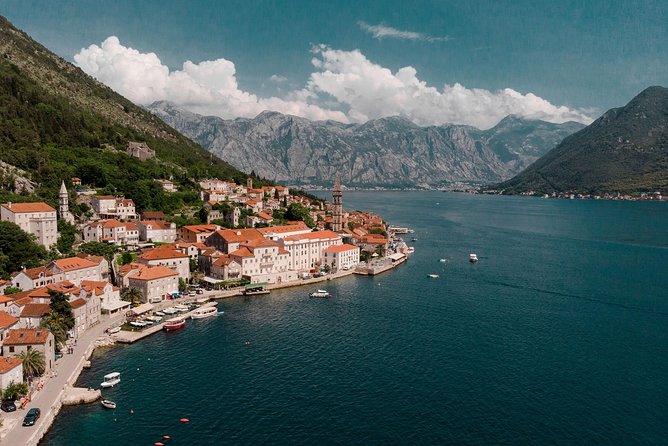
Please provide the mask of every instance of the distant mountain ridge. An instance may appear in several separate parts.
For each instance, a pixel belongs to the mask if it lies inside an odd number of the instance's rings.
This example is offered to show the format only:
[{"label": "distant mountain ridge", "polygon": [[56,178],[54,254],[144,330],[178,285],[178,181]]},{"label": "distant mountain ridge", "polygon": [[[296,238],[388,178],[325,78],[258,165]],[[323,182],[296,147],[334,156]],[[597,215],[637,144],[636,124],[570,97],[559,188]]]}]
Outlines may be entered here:
[{"label": "distant mountain ridge", "polygon": [[532,121],[509,115],[492,129],[483,131],[469,126],[453,125],[421,127],[401,117],[391,117],[372,120],[362,124],[344,124],[332,121],[313,121],[303,118],[266,111],[251,119],[243,118],[228,120],[210,116],[203,116],[183,110],[167,102],[156,102],[147,108],[171,126],[239,169],[252,170],[261,176],[294,184],[330,185],[336,174],[340,174],[342,182],[350,187],[441,187],[453,183],[491,183],[509,178],[540,157],[564,138],[584,126],[578,123],[553,124],[542,121]]},{"label": "distant mountain ridge", "polygon": [[556,192],[597,193],[668,192],[668,88],[654,86],[644,90],[623,107],[611,109],[590,125],[567,138],[560,144],[514,178],[498,185],[508,193],[533,192],[546,193]]}]

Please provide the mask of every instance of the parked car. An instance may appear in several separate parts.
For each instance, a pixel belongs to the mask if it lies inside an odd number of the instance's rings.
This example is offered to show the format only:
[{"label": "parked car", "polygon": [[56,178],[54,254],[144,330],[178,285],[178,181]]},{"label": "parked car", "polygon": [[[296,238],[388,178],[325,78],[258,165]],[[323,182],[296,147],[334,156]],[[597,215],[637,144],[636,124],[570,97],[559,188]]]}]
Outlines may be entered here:
[{"label": "parked car", "polygon": [[16,407],[15,402],[10,400],[2,401],[0,405],[0,409],[5,412],[11,412],[16,411]]},{"label": "parked car", "polygon": [[24,418],[23,422],[23,426],[30,426],[34,425],[37,420],[40,416],[41,412],[39,408],[31,408],[28,412]]}]

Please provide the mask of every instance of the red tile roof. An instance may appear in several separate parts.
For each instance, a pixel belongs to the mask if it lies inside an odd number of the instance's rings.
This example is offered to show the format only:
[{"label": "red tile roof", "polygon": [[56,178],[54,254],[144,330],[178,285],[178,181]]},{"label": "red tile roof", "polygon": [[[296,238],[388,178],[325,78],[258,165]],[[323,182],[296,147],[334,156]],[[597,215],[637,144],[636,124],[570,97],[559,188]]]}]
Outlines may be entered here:
[{"label": "red tile roof", "polygon": [[22,364],[22,359],[19,357],[10,357],[0,356],[0,374],[4,374],[15,368]]},{"label": "red tile roof", "polygon": [[100,265],[88,260],[78,257],[72,257],[68,258],[55,260],[53,262],[59,268],[64,271],[70,271],[83,269],[92,267],[96,267]]},{"label": "red tile roof", "polygon": [[173,259],[178,258],[186,258],[189,256],[180,251],[166,247],[159,247],[146,251],[137,258],[148,261],[155,260]]},{"label": "red tile roof", "polygon": [[326,230],[324,231],[319,231],[290,236],[285,238],[285,240],[292,241],[297,241],[307,239],[339,239],[340,235],[332,231]]},{"label": "red tile roof", "polygon": [[244,257],[254,257],[254,255],[248,248],[244,247],[243,247],[229,254],[229,256]]},{"label": "red tile roof", "polygon": [[218,231],[216,233],[228,243],[235,243],[246,242],[252,240],[259,240],[264,238],[261,232],[257,229],[242,229],[234,230],[227,229]]},{"label": "red tile roof", "polygon": [[20,317],[40,318],[50,313],[51,309],[49,304],[33,303],[29,303],[24,306],[21,313]]},{"label": "red tile roof", "polygon": [[46,329],[12,329],[7,332],[3,345],[27,345],[44,344],[48,339],[50,332]]},{"label": "red tile roof", "polygon": [[86,305],[86,300],[82,298],[79,298],[75,300],[70,302],[70,304],[73,309],[77,309],[81,307]]},{"label": "red tile roof", "polygon": [[6,329],[10,327],[18,322],[18,319],[10,315],[6,312],[4,311],[0,311],[0,329]]},{"label": "red tile roof", "polygon": [[24,213],[47,212],[56,212],[56,210],[49,205],[43,202],[38,202],[36,203],[8,203],[2,204],[3,207],[14,213]]},{"label": "red tile roof", "polygon": [[276,234],[296,231],[305,230],[311,230],[302,221],[297,223],[288,225],[280,226],[275,226],[264,228],[259,228],[256,230],[264,235],[271,234]]},{"label": "red tile roof", "polygon": [[134,280],[133,279],[145,281],[159,279],[174,276],[178,276],[177,272],[169,268],[162,266],[156,266],[154,267],[144,268],[140,270],[138,274],[130,276],[130,280]]},{"label": "red tile roof", "polygon": [[340,245],[334,245],[329,247],[325,249],[325,252],[330,252],[334,253],[339,252],[343,252],[355,250],[359,250],[360,249],[356,246],[348,244],[344,244]]}]

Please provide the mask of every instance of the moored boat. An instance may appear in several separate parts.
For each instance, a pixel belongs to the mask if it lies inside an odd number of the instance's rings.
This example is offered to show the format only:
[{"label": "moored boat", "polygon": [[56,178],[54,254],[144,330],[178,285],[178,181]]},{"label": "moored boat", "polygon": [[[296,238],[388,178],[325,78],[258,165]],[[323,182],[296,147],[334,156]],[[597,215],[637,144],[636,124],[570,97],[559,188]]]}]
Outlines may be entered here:
[{"label": "moored boat", "polygon": [[169,307],[164,309],[161,312],[167,315],[173,315],[177,313],[178,311],[173,307]]},{"label": "moored boat", "polygon": [[111,409],[115,409],[117,406],[115,402],[108,400],[102,400],[101,403],[105,408]]},{"label": "moored boat", "polygon": [[469,259],[471,263],[476,263],[478,261],[478,257],[477,256],[475,253],[471,253],[469,256]]},{"label": "moored boat", "polygon": [[439,278],[439,275],[437,274],[428,274],[427,276],[431,278]]},{"label": "moored boat", "polygon": [[107,329],[107,333],[111,334],[119,332],[121,329],[120,325],[115,327],[111,327]]},{"label": "moored boat", "polygon": [[104,381],[99,385],[104,388],[109,388],[114,386],[119,383],[120,383],[120,373],[118,372],[113,372],[104,376]]},{"label": "moored boat", "polygon": [[329,291],[319,289],[319,290],[316,291],[309,294],[309,297],[314,298],[329,298],[333,296],[328,292]]},{"label": "moored boat", "polygon": [[190,311],[190,309],[187,305],[179,304],[172,307],[178,312],[182,312],[182,313]]},{"label": "moored boat", "polygon": [[193,319],[200,319],[217,315],[218,311],[216,307],[215,306],[211,306],[209,307],[196,309],[192,314],[191,317]]},{"label": "moored boat", "polygon": [[185,326],[185,319],[182,317],[175,317],[177,318],[168,319],[165,323],[164,327],[163,327],[166,331],[170,331],[182,328]]}]

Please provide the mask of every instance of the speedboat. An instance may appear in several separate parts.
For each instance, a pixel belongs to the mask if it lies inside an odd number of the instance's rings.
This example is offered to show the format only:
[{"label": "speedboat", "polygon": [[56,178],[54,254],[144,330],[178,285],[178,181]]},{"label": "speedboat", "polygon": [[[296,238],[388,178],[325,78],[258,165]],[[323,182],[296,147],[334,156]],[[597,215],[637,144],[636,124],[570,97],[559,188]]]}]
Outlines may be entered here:
[{"label": "speedboat", "polygon": [[119,372],[113,372],[104,376],[104,381],[99,385],[104,388],[108,388],[113,387],[121,381]]},{"label": "speedboat", "polygon": [[158,316],[147,316],[146,319],[153,322],[160,322],[162,319],[162,317]]},{"label": "speedboat", "polygon": [[469,256],[469,259],[471,263],[476,263],[478,261],[478,257],[477,256],[475,253],[471,253]]},{"label": "speedboat", "polygon": [[163,313],[167,315],[173,315],[177,313],[179,311],[173,307],[169,307],[162,310]]},{"label": "speedboat", "polygon": [[211,306],[209,307],[197,309],[192,313],[191,318],[194,319],[200,319],[208,317],[217,315],[218,311],[216,307],[215,306]]},{"label": "speedboat", "polygon": [[153,315],[161,317],[165,316],[165,313],[161,311],[157,311],[153,313],[155,314]]},{"label": "speedboat", "polygon": [[101,403],[105,408],[111,409],[115,409],[117,406],[115,402],[108,400],[102,400]]},{"label": "speedboat", "polygon": [[439,278],[439,275],[437,274],[428,274],[427,276],[431,278]]},{"label": "speedboat", "polygon": [[146,325],[150,325],[150,323],[142,321],[133,321],[129,324],[135,327],[142,328],[148,326]]},{"label": "speedboat", "polygon": [[179,304],[180,305],[175,305],[174,308],[177,312],[181,312],[184,313],[190,311],[190,309],[189,307],[185,305]]},{"label": "speedboat", "polygon": [[442,257],[439,261],[442,263],[447,263],[447,259],[443,258]]},{"label": "speedboat", "polygon": [[412,240],[410,241],[414,242],[418,241],[418,239],[414,237],[410,239]]},{"label": "speedboat", "polygon": [[121,329],[121,327],[119,326],[115,327],[111,327],[107,329],[107,333],[111,334],[119,332]]},{"label": "speedboat", "polygon": [[309,294],[309,297],[314,298],[329,298],[333,296],[328,292],[329,291],[319,289],[319,290],[316,291]]},{"label": "speedboat", "polygon": [[170,331],[182,328],[185,326],[185,319],[182,317],[175,317],[177,318],[168,319],[165,323],[164,327],[163,327],[166,331]]}]

